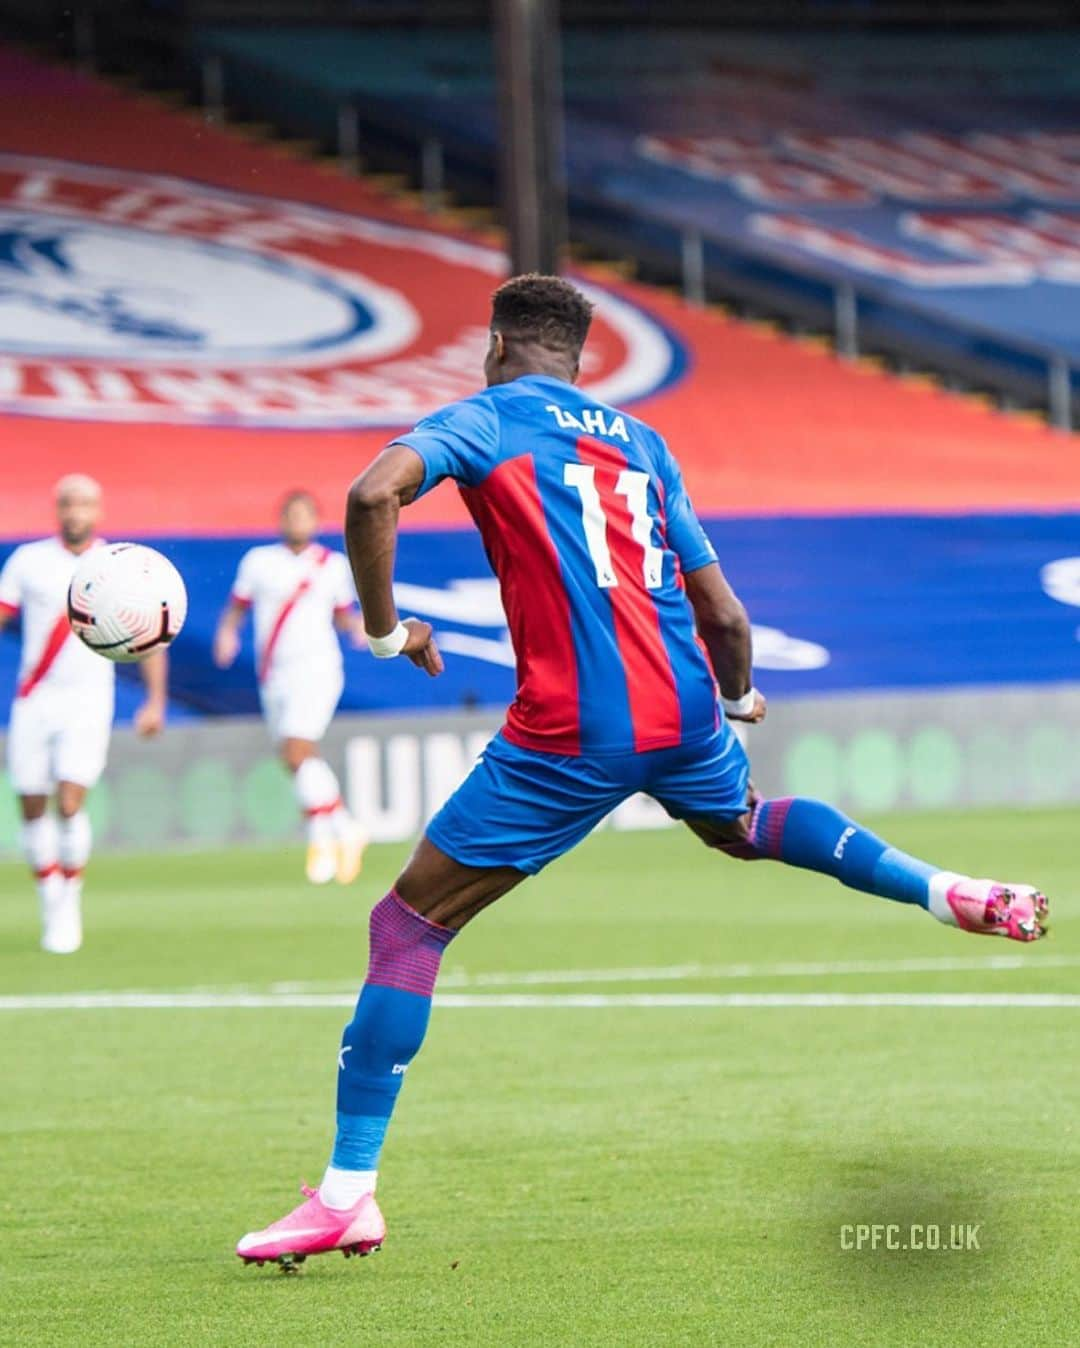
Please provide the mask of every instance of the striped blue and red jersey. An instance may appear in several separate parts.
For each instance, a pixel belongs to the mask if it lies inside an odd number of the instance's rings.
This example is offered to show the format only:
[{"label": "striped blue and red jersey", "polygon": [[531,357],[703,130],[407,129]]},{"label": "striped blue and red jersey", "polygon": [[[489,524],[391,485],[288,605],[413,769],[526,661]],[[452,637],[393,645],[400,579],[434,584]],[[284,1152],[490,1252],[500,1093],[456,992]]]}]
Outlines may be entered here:
[{"label": "striped blue and red jersey", "polygon": [[597,402],[571,384],[548,376],[528,375],[444,407],[395,440],[416,450],[426,465],[421,494],[448,477],[456,481],[480,533],[499,584],[516,658],[518,687],[503,734],[521,747],[566,755],[606,755],[669,748],[713,735],[719,720],[715,679],[696,631],[682,576],[717,559],[691,504],[678,466],[661,436],[644,422]]}]

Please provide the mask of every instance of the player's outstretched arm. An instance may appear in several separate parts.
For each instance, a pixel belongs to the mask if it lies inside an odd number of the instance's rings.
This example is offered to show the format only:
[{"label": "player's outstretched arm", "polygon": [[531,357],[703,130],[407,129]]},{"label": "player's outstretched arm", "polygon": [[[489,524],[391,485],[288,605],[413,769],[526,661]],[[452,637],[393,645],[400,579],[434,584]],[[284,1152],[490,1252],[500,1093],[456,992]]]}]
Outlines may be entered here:
[{"label": "player's outstretched arm", "polygon": [[394,444],[387,447],[352,484],[347,496],[345,531],[346,546],[371,648],[374,654],[385,656],[403,654],[433,677],[441,673],[444,666],[429,624],[413,618],[401,624],[393,594],[393,574],[399,511],[415,497],[424,480],[424,463],[418,454],[406,445]]},{"label": "player's outstretched arm", "polygon": [[134,723],[137,734],[145,738],[157,736],[164,727],[167,705],[168,656],[164,650],[158,650],[147,656],[141,663],[140,667],[146,694],[143,702],[136,714]]},{"label": "player's outstretched arm", "polygon": [[[752,654],[751,625],[745,608],[732,589],[718,564],[712,563],[685,574],[686,593],[694,612],[698,631],[707,649],[723,698],[730,703],[744,698],[752,688]],[[744,715],[728,711],[731,718],[757,723],[764,718],[766,707],[764,697],[757,693],[752,711]]]}]

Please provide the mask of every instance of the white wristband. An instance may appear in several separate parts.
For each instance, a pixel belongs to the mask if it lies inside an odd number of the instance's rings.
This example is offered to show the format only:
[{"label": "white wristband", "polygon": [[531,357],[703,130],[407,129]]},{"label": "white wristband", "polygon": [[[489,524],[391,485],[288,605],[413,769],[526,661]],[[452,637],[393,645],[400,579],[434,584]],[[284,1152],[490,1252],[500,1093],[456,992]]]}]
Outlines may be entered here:
[{"label": "white wristband", "polygon": [[736,699],[729,699],[721,696],[721,703],[726,713],[731,716],[744,717],[749,715],[753,710],[756,703],[757,690],[752,687],[749,691],[740,698]]},{"label": "white wristband", "polygon": [[400,620],[390,633],[380,637],[376,637],[369,634],[367,638],[369,648],[373,656],[380,659],[387,659],[397,657],[401,652],[409,637],[409,630]]}]

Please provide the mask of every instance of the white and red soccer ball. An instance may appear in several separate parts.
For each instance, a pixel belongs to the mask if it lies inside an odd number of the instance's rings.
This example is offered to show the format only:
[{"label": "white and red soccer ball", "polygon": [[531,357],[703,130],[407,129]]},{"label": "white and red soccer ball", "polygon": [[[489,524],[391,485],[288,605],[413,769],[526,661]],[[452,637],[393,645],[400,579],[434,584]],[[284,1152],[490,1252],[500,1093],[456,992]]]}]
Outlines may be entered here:
[{"label": "white and red soccer ball", "polygon": [[130,543],[116,543],[90,548],[80,561],[73,576],[68,593],[68,615],[73,631],[89,649],[117,663],[135,662],[170,643],[179,633],[186,618],[188,602],[184,581],[174,565],[159,552],[146,546]]}]

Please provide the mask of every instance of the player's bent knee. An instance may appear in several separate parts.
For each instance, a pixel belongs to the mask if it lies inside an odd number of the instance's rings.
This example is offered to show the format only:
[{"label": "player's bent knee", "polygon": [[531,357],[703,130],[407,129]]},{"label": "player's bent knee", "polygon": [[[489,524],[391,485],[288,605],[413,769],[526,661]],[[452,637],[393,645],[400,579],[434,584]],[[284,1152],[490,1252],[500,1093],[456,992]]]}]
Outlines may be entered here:
[{"label": "player's bent knee", "polygon": [[47,808],[49,798],[45,795],[24,795],[19,797],[20,810],[24,822],[31,823],[43,817]]},{"label": "player's bent knee", "polygon": [[730,821],[688,820],[688,827],[709,847],[735,859],[748,860],[760,859],[761,854],[753,840],[753,809]]},{"label": "player's bent knee", "polygon": [[527,877],[522,873],[509,867],[481,868],[465,866],[447,855],[425,836],[421,839],[394,888],[401,901],[434,923],[457,929],[463,926],[481,911]]},{"label": "player's bent knee", "polygon": [[316,755],[317,747],[313,742],[291,738],[283,741],[279,751],[282,762],[290,772],[295,773],[306,760]]},{"label": "player's bent knee", "polygon": [[85,802],[88,789],[76,783],[62,782],[58,784],[57,795],[57,805],[58,813],[64,818],[70,818],[79,813]]}]

